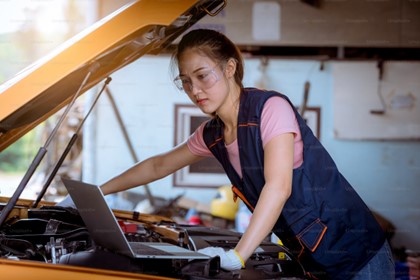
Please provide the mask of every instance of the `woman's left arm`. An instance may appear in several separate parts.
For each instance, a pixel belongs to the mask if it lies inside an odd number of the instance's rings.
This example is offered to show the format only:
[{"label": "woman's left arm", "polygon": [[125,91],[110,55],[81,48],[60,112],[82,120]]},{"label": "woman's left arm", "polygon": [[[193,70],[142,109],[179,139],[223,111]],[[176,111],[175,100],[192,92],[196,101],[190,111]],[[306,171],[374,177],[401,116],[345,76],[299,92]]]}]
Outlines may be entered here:
[{"label": "woman's left arm", "polygon": [[254,211],[248,227],[235,249],[245,262],[272,230],[280,215],[284,205],[291,194],[292,188],[293,163],[294,157],[294,133],[287,133],[276,136],[267,143],[264,148],[264,169],[265,183]]}]

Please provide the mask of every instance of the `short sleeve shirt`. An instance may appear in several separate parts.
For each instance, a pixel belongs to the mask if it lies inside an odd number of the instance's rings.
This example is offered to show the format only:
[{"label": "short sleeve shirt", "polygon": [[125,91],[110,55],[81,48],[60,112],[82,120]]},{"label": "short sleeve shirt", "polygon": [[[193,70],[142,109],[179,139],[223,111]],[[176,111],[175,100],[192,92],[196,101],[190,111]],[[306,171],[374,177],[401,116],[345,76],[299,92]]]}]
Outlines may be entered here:
[{"label": "short sleeve shirt", "polygon": [[[264,105],[261,117],[261,135],[264,148],[274,137],[287,133],[294,133],[294,168],[299,167],[303,161],[303,144],[297,120],[294,111],[290,105],[285,99],[276,96],[268,99]],[[193,154],[201,156],[212,157],[213,155],[206,145],[203,138],[204,121],[187,140],[187,146]],[[227,152],[232,165],[238,174],[242,177],[239,155],[238,142],[236,140],[226,146]]]}]

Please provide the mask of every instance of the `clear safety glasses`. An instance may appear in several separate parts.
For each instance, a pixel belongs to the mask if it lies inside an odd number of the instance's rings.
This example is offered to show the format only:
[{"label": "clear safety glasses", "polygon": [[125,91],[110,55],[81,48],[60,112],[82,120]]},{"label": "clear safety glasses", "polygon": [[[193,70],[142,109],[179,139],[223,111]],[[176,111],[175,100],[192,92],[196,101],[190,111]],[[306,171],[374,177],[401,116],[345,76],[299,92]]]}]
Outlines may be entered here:
[{"label": "clear safety glasses", "polygon": [[180,91],[184,91],[186,93],[191,93],[193,90],[193,88],[198,88],[202,90],[206,90],[214,86],[216,82],[220,80],[220,76],[217,74],[216,69],[219,66],[217,65],[211,69],[203,69],[198,71],[194,73],[189,77],[183,76],[177,76],[174,80],[175,85]]}]

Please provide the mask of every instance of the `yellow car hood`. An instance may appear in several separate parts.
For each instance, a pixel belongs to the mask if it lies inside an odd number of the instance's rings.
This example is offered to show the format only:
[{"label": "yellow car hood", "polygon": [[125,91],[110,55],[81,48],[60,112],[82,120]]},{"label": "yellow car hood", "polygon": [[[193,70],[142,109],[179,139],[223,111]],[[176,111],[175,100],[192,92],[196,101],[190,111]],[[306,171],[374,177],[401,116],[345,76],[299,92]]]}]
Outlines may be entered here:
[{"label": "yellow car hood", "polygon": [[33,64],[0,86],[0,152],[41,122],[70,102],[85,78],[88,72],[92,72],[87,82],[80,92],[81,94],[105,79],[108,75],[134,61],[145,54],[157,54],[193,24],[207,14],[216,13],[224,7],[226,1],[216,0],[142,0],[131,3],[106,17],[66,42],[48,55]]}]

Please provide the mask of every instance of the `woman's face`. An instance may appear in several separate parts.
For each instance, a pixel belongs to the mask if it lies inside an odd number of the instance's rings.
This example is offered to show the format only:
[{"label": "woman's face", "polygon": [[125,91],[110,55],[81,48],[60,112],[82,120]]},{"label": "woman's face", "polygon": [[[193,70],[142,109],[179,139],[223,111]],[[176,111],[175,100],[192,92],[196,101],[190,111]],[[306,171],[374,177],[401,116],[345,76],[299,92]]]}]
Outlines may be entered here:
[{"label": "woman's face", "polygon": [[195,105],[199,107],[205,114],[211,114],[219,111],[225,102],[226,98],[229,93],[229,87],[224,72],[224,65],[214,61],[208,57],[203,55],[195,50],[190,49],[185,51],[180,57],[179,62],[179,75],[176,80],[180,86],[184,88],[184,90]]}]

